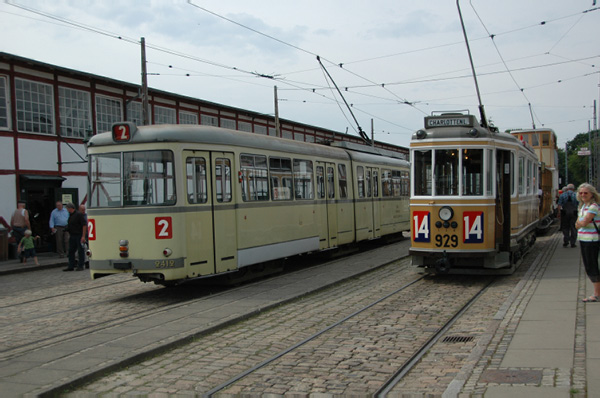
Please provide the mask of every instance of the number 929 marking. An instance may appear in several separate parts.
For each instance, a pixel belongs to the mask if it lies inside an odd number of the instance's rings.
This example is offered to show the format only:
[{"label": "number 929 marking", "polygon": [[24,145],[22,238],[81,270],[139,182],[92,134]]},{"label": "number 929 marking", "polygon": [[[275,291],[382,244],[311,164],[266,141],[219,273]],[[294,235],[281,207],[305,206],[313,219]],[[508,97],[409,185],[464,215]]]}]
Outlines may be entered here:
[{"label": "number 929 marking", "polygon": [[450,235],[446,234],[442,235],[439,234],[435,236],[435,246],[438,247],[451,247],[456,248],[458,245],[458,236],[456,235]]}]

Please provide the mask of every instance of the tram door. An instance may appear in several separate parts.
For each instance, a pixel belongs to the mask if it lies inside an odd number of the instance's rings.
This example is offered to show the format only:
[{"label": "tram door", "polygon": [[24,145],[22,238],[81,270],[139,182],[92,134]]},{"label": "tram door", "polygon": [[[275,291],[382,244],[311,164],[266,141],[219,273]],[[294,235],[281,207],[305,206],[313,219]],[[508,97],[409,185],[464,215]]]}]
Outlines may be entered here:
[{"label": "tram door", "polygon": [[335,201],[335,165],[332,163],[317,162],[316,169],[317,192],[318,220],[320,227],[320,249],[323,249],[337,246],[337,213]]},{"label": "tram door", "polygon": [[186,176],[186,201],[191,211],[186,213],[186,253],[192,276],[201,276],[237,268],[235,218],[233,202],[232,177],[233,154],[218,152],[194,151],[183,151],[184,168]]},{"label": "tram door", "polygon": [[211,152],[212,211],[215,271],[217,273],[237,269],[237,236],[234,201],[232,176],[234,157],[233,153],[215,152]]},{"label": "tram door", "polygon": [[373,238],[377,238],[381,237],[381,202],[379,199],[379,168],[369,168],[371,173],[371,181],[372,189],[371,189],[373,201],[372,203],[373,209]]},{"label": "tram door", "polygon": [[511,176],[514,176],[514,167],[510,151],[502,150],[498,150],[496,156],[496,164],[497,176],[496,174],[497,187],[495,208],[496,226],[496,243],[502,251],[510,251],[511,218],[511,205],[510,200],[512,192]]}]

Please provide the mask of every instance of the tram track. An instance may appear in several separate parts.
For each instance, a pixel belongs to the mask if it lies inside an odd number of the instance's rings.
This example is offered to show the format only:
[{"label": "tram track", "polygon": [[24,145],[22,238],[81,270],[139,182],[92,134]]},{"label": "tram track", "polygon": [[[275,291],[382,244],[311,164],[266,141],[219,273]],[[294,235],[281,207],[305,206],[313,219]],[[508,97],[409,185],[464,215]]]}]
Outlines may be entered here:
[{"label": "tram track", "polygon": [[[139,291],[144,285],[135,280],[128,280],[84,288],[15,303],[3,307],[3,315],[0,319],[0,332],[6,336],[0,347],[0,360],[8,359],[32,351],[51,346],[64,340],[87,336],[110,328],[116,325],[166,313],[208,298],[218,300],[219,295],[233,293],[238,289],[243,289],[250,284],[233,287],[213,286],[208,280],[182,285],[172,289],[159,287],[158,290]],[[123,285],[129,286],[134,294],[130,295],[128,290],[124,292],[119,287]],[[282,275],[297,272],[297,268],[293,267]],[[310,266],[316,267],[327,264],[317,263]],[[92,295],[88,295],[89,291],[97,291]]]},{"label": "tram track", "polygon": [[[217,396],[222,392],[226,394],[232,393],[237,394],[247,392],[251,394],[260,392],[252,389],[246,390],[244,388],[230,391],[226,389],[243,379],[257,373],[262,369],[272,364],[286,355],[292,353],[307,344],[315,341],[328,332],[335,328],[344,327],[353,327],[347,325],[348,321],[372,309],[383,302],[413,287],[413,290],[427,290],[430,280],[425,276],[419,276],[403,285],[399,288],[382,296],[350,314],[275,354],[252,367],[234,376],[206,392],[202,397],[207,398]],[[489,287],[494,281],[494,277],[488,277],[471,297],[453,313],[444,315],[448,319],[436,331],[432,333],[421,346],[416,348],[412,354],[379,388],[374,394],[371,390],[369,394],[380,397],[385,397],[389,391],[395,387],[398,383],[419,361],[430,349]],[[248,382],[245,386],[251,385],[255,382]],[[270,391],[259,391],[264,394]],[[285,384],[283,380],[278,384]],[[353,391],[346,391],[343,393],[350,393]],[[299,376],[297,378],[305,377],[306,375]],[[376,311],[373,316],[377,316]],[[420,285],[415,287],[416,283]],[[339,382],[344,384],[343,380]]]}]

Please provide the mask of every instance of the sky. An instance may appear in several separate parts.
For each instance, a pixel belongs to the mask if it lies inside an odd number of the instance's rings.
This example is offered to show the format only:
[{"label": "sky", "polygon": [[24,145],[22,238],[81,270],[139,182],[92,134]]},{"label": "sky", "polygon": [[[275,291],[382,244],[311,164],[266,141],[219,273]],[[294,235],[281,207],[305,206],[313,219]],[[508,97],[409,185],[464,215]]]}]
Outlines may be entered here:
[{"label": "sky", "polygon": [[[279,117],[358,136],[357,125],[370,135],[373,126],[375,140],[408,147],[412,133],[423,126],[425,116],[446,111],[466,111],[479,117],[478,98],[455,0],[416,1],[412,0],[258,0],[145,0],[4,0],[0,5],[0,51],[47,63],[132,83],[141,83],[141,63],[140,38],[145,37],[149,87],[266,114],[274,115],[274,86],[277,86]],[[594,100],[600,101],[600,5],[593,0],[460,0],[460,4],[487,118],[502,131],[518,128],[552,128],[557,134],[559,147],[594,125]],[[342,90],[343,99],[335,89],[334,83]],[[344,99],[355,116],[348,111]]]}]

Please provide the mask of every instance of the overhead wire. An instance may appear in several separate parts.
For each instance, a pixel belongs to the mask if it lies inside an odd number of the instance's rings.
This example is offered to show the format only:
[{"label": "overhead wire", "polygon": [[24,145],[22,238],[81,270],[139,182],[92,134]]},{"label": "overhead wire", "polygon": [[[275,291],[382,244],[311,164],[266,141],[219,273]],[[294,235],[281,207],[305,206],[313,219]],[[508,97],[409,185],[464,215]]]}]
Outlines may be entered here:
[{"label": "overhead wire", "polygon": [[[469,2],[475,14],[483,27],[488,34],[495,48],[497,53],[505,67],[511,79],[520,91],[525,99],[526,99],[531,113],[532,119],[534,119],[534,115],[537,117],[532,109],[531,105],[531,101],[524,92],[524,88],[522,88],[516,80],[512,72],[508,66],[494,39],[494,35],[490,33],[482,19],[476,9],[472,3],[472,0],[469,1]],[[535,120],[532,120],[534,129],[535,127]]]},{"label": "overhead wire", "polygon": [[[352,75],[368,82],[374,85],[379,85],[385,90],[393,96],[401,100],[405,104],[414,107],[410,101],[400,97],[384,86],[386,84],[376,83],[369,79],[343,67],[343,63],[339,63],[332,61],[313,52],[279,39],[238,22],[200,6],[194,3],[193,0],[188,0],[188,4],[219,18],[251,31],[262,36],[276,41],[279,43],[290,47],[316,57],[318,56],[323,60],[331,64],[339,67],[339,68]],[[424,112],[416,108],[414,108],[422,112]]]},{"label": "overhead wire", "polygon": [[[279,81],[295,89],[307,91],[321,96],[329,101],[338,102],[337,99],[321,95],[316,91],[327,87],[317,87],[313,84],[300,82],[276,77],[275,75],[264,74],[204,59],[166,48],[146,43],[147,47],[161,52],[195,61],[245,74],[253,77],[266,78]],[[28,7],[16,4],[9,0],[4,0],[7,4],[61,23],[70,26],[134,44],[139,45],[139,40],[131,38],[81,23]],[[422,83],[428,81],[411,81],[384,83],[377,83],[353,72],[342,66],[354,63],[370,61],[367,59],[343,63],[335,63],[322,57],[326,61],[339,67],[345,71],[372,84],[359,87],[381,87],[405,105],[410,105],[421,112],[426,113],[413,106],[418,103],[424,103],[424,101],[414,101],[410,102],[392,92],[385,86],[415,83]],[[190,4],[223,19],[268,38],[311,55],[317,55],[312,52],[256,30],[200,7],[188,0]],[[493,35],[498,36],[508,34],[535,27],[544,26],[549,23],[598,10],[600,7],[595,7],[581,12],[541,22],[537,24],[507,31]],[[373,60],[420,51],[454,45],[455,42],[436,46],[372,58]],[[560,64],[560,63],[551,64],[529,67],[527,68],[540,68]],[[578,60],[570,60],[566,62],[577,62],[598,57],[594,56]],[[565,34],[552,48],[552,49],[564,38]],[[463,78],[463,76],[447,78],[450,79]],[[224,76],[212,75],[215,77],[228,78]],[[582,19],[580,18],[571,28],[571,29]],[[366,95],[362,93],[354,92],[355,94]],[[302,87],[298,85],[305,85],[308,87]],[[473,40],[484,39],[482,37]],[[524,70],[525,68],[512,70]],[[432,78],[431,82],[437,81]],[[291,74],[296,72],[287,72]],[[523,93],[526,99],[528,97]],[[500,72],[492,72],[491,74]]]}]

